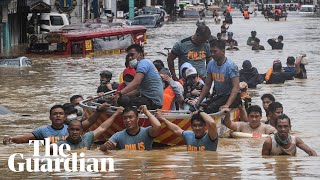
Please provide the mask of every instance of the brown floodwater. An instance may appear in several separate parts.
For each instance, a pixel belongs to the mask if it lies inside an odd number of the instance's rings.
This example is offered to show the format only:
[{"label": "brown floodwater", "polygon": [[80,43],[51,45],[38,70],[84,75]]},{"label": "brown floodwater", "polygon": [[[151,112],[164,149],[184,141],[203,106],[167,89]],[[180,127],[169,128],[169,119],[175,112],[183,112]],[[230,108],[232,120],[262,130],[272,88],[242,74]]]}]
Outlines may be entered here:
[{"label": "brown floodwater", "polygon": [[[273,179],[320,179],[320,157],[310,157],[299,149],[296,157],[261,157],[261,149],[264,139],[236,139],[220,138],[217,152],[186,152],[186,146],[152,150],[148,152],[112,151],[105,155],[98,150],[85,151],[86,157],[113,157],[115,161],[115,172],[101,173],[67,173],[63,172],[45,173],[16,173],[9,171],[7,163],[8,157],[13,153],[33,154],[33,148],[26,144],[0,145],[0,179],[42,179],[46,178],[55,179],[66,179],[73,178],[82,179],[101,178],[124,179],[170,179],[260,179],[264,178]],[[265,73],[275,59],[280,59],[285,66],[287,56],[294,56],[305,51],[311,62],[306,67],[309,79],[288,81],[281,85],[260,85],[255,89],[250,91],[254,104],[261,105],[260,97],[265,93],[272,93],[278,101],[283,104],[285,113],[292,119],[292,130],[294,134],[300,137],[313,149],[320,153],[320,115],[319,110],[320,92],[319,60],[320,52],[320,27],[319,18],[301,17],[295,13],[290,13],[286,22],[280,22],[268,21],[260,15],[249,20],[245,20],[239,16],[234,18],[234,24],[228,29],[234,33],[234,39],[238,40],[240,51],[234,52],[227,52],[227,56],[231,58],[240,68],[244,60],[249,59],[260,73]],[[125,53],[120,55],[102,56],[91,58],[64,58],[60,57],[28,55],[33,61],[33,67],[27,69],[5,68],[0,68],[0,104],[15,112],[17,114],[0,116],[0,142],[5,134],[12,136],[31,132],[36,127],[49,124],[49,110],[52,105],[68,102],[70,97],[75,94],[81,94],[85,97],[94,95],[99,84],[99,70],[108,69],[114,73],[113,80],[117,81],[120,73],[123,69]],[[172,47],[175,42],[193,34],[196,29],[196,20],[170,22],[161,28],[148,30],[148,43],[145,49],[148,58],[165,60],[167,58],[155,52],[165,52],[164,47]],[[252,30],[256,30],[258,37],[267,50],[258,52],[252,50],[246,46],[246,41]],[[276,37],[280,35],[284,35],[284,50],[272,50],[267,43],[267,39]],[[214,24],[212,19],[205,19],[214,35],[220,30],[220,25]],[[23,48],[15,48],[13,53],[18,54],[23,53]]]}]

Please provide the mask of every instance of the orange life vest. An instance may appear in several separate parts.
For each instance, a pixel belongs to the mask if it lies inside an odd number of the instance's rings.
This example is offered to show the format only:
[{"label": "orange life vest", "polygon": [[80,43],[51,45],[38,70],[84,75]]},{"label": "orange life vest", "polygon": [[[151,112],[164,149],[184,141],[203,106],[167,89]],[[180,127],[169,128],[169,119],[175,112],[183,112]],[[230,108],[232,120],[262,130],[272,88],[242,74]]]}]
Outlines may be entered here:
[{"label": "orange life vest", "polygon": [[268,81],[269,80],[272,74],[273,70],[273,68],[269,68],[267,72],[266,71],[265,80]]},{"label": "orange life vest", "polygon": [[163,96],[163,105],[161,109],[162,110],[171,110],[171,105],[175,97],[175,96],[174,92],[170,86],[168,86],[164,89]]},{"label": "orange life vest", "polygon": [[232,10],[231,6],[229,6],[229,4],[226,8],[226,10],[230,12],[231,14]]},{"label": "orange life vest", "polygon": [[244,11],[243,15],[245,19],[249,19],[249,15],[248,11]]}]

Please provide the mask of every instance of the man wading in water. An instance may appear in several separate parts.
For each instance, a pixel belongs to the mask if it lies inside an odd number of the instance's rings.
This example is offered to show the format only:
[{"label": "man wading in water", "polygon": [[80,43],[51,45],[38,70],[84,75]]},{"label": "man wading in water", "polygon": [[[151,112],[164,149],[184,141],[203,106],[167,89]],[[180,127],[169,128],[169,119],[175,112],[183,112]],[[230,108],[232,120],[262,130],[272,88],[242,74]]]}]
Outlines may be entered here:
[{"label": "man wading in water", "polygon": [[[156,117],[161,121],[165,123],[168,129],[170,130],[176,135],[184,139],[184,140],[187,145],[187,150],[190,151],[201,151],[205,150],[212,151],[216,151],[218,142],[218,139],[217,128],[214,121],[211,116],[210,116],[204,112],[200,111],[195,111],[191,118],[191,125],[192,131],[188,130],[184,130],[180,128],[180,127],[163,117],[162,113],[159,109],[156,113]],[[208,125],[208,132],[206,132],[206,125]]]},{"label": "man wading in water", "polygon": [[161,129],[161,125],[157,118],[151,114],[145,105],[140,106],[140,112],[145,114],[151,125],[147,127],[140,127],[138,124],[139,118],[137,109],[133,107],[126,107],[123,111],[122,116],[124,125],[127,128],[123,130],[112,135],[107,142],[100,147],[100,150],[104,151],[111,150],[117,148],[117,149],[134,150],[152,150],[153,139],[159,135]]},{"label": "man wading in water", "polygon": [[262,151],[262,155],[286,155],[295,156],[296,154],[296,147],[300,148],[301,149],[306,152],[309,156],[317,156],[317,153],[309,147],[303,142],[301,138],[294,136],[290,135],[291,125],[291,123],[289,117],[284,114],[282,114],[277,118],[276,123],[276,128],[278,132],[270,137],[264,142]]},{"label": "man wading in water", "polygon": [[[31,140],[43,140],[46,138],[50,138],[50,142],[52,143],[56,143],[58,142],[66,139],[68,135],[68,125],[64,123],[66,119],[65,112],[62,105],[54,105],[50,110],[50,117],[49,117],[52,123],[53,124],[42,127],[36,128],[32,133],[28,133],[28,134],[11,137],[4,137],[3,142],[3,144],[14,143],[28,143],[30,139]],[[92,116],[91,114],[89,119],[82,122],[82,128],[84,131],[88,129],[92,124],[94,124],[99,117],[106,109],[108,105],[106,104],[102,104],[104,105],[99,106]]]}]

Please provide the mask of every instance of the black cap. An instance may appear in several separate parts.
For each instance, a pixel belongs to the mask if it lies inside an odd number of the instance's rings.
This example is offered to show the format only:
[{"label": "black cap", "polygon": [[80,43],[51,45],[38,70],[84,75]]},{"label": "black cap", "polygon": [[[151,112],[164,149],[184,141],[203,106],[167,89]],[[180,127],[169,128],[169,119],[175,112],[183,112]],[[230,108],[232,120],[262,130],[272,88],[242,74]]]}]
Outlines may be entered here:
[{"label": "black cap", "polygon": [[107,70],[104,70],[100,72],[100,76],[102,76],[108,78],[112,78],[112,73],[111,72]]}]

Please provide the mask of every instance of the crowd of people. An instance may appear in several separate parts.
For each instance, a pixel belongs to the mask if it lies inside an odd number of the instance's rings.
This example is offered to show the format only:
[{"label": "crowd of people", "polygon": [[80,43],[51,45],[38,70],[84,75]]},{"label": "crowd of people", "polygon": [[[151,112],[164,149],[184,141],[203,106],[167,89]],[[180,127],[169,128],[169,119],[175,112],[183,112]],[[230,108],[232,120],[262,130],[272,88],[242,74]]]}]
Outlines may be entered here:
[{"label": "crowd of people", "polygon": [[[198,25],[196,32],[192,35],[175,43],[167,59],[168,69],[161,60],[152,61],[144,56],[144,48],[137,44],[133,44],[126,49],[126,54],[125,68],[121,76],[119,85],[111,84],[112,72],[105,70],[100,73],[100,85],[97,90],[97,96],[111,95],[107,100],[103,100],[92,115],[88,116],[78,104],[84,99],[79,94],[71,97],[70,102],[63,105],[56,105],[51,108],[49,117],[52,123],[48,126],[37,128],[31,133],[13,137],[5,137],[2,143],[26,143],[30,140],[49,138],[52,143],[69,144],[71,149],[90,148],[93,142],[111,126],[117,116],[122,116],[125,129],[112,135],[100,148],[103,151],[115,149],[138,150],[151,150],[154,138],[160,135],[161,122],[165,124],[168,129],[185,141],[188,151],[198,151],[203,150],[216,151],[218,144],[218,134],[215,122],[209,114],[219,112],[225,112],[223,124],[232,130],[246,133],[273,134],[263,143],[262,155],[295,155],[297,146],[310,155],[317,155],[315,151],[310,148],[298,137],[290,134],[291,126],[290,118],[284,114],[282,105],[270,94],[266,94],[261,97],[266,115],[264,119],[260,105],[252,104],[250,95],[247,90],[255,87],[264,81],[268,84],[279,83],[296,78],[306,78],[306,72],[304,66],[307,62],[305,53],[295,58],[291,56],[287,58],[287,67],[283,68],[280,60],[275,60],[272,67],[264,74],[259,74],[257,70],[248,59],[244,61],[241,70],[226,54],[227,46],[237,46],[238,42],[232,38],[233,33],[227,32],[228,28],[225,21],[221,28],[221,37],[228,35],[228,39],[213,38],[210,28],[202,24]],[[183,110],[192,114],[190,123],[192,130],[185,130],[163,117],[163,110]],[[95,123],[102,113],[106,112],[111,104],[118,107],[114,114],[93,131],[86,132],[91,125]],[[262,49],[254,30],[246,43],[254,49]],[[273,39],[267,41],[274,49],[283,49],[283,37],[279,36],[277,41]],[[230,108],[234,109],[238,108],[240,112],[240,122],[234,122],[230,120]],[[151,126],[147,127],[138,126],[139,112],[145,114]],[[179,75],[176,74],[175,59],[178,59],[178,65]],[[151,114],[150,110],[156,110],[155,114]]]}]

